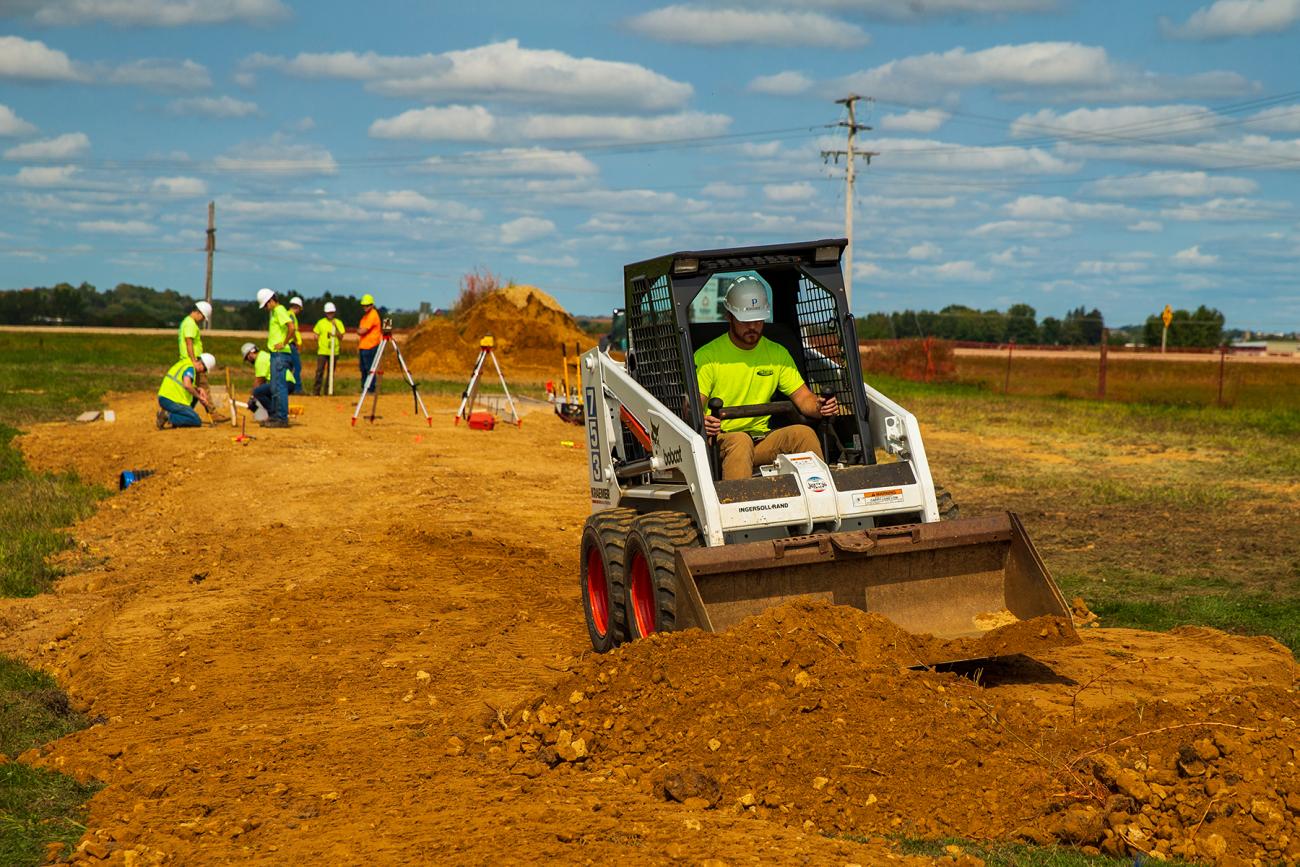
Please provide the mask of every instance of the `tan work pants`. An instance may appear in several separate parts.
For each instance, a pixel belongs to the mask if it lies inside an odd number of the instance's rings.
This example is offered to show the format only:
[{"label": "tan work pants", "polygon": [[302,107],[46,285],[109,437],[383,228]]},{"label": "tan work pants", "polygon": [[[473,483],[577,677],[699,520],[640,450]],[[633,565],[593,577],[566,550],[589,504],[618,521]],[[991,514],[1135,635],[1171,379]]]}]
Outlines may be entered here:
[{"label": "tan work pants", "polygon": [[823,453],[817,436],[810,426],[802,424],[795,424],[772,431],[756,444],[748,433],[740,432],[722,433],[719,440],[722,463],[722,477],[727,480],[750,478],[755,467],[773,463],[777,455],[804,452],[812,452],[822,459]]}]

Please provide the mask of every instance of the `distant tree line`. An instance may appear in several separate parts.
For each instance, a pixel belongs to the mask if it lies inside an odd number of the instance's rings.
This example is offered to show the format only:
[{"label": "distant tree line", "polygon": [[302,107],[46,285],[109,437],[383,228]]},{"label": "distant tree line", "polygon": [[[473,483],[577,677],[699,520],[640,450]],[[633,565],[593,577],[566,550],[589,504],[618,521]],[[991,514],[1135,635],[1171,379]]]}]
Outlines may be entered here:
[{"label": "distant tree line", "polygon": [[[930,337],[948,340],[1001,344],[1013,341],[1023,345],[1100,346],[1106,326],[1101,310],[1079,307],[1068,311],[1063,318],[1045,317],[1040,321],[1033,306],[1021,303],[1010,306],[1006,311],[980,310],[962,305],[950,305],[938,311],[912,310],[873,313],[857,320],[859,339],[870,340]],[[1170,347],[1215,347],[1225,339],[1223,313],[1201,305],[1196,311],[1174,310],[1166,345]],[[1142,325],[1109,328],[1111,345],[1139,340],[1148,346],[1160,346],[1163,323],[1159,314],[1154,314]]]},{"label": "distant tree line", "polygon": [[1067,312],[1064,318],[1046,317],[1039,323],[1034,307],[1024,303],[1012,305],[1007,311],[980,310],[962,305],[950,305],[937,312],[924,310],[908,310],[890,313],[873,313],[858,321],[859,337],[863,339],[885,339],[931,337],[949,340],[991,343],[1005,343],[1012,340],[1021,344],[1062,345],[1097,345],[1101,344],[1104,319],[1099,309],[1086,310],[1082,307]]},{"label": "distant tree line", "polygon": [[[194,308],[195,298],[169,289],[161,290],[125,283],[101,292],[93,285],[83,282],[78,287],[64,282],[51,287],[0,291],[0,325],[34,325],[57,324],[80,326],[173,327]],[[252,300],[214,300],[213,328],[255,331],[266,326],[267,314]],[[305,323],[313,323],[323,315],[323,305],[330,300],[337,306],[337,315],[350,327],[359,323],[362,310],[358,296],[326,293],[320,296],[303,296],[304,308],[299,318]],[[408,327],[416,323],[419,314],[414,311],[386,311],[380,298],[382,312],[392,317],[395,327]],[[286,294],[280,299],[287,304],[293,294]]]}]

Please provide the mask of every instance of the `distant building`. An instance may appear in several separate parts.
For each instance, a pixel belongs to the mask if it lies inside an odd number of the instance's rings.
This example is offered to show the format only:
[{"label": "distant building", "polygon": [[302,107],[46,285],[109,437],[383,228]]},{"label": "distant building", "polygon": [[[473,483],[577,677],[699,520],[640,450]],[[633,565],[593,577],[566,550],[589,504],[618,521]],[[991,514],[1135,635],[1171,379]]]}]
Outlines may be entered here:
[{"label": "distant building", "polygon": [[1231,349],[1235,354],[1264,356],[1273,355],[1295,355],[1300,354],[1300,341],[1283,339],[1257,339],[1255,340],[1240,340],[1231,344]]}]

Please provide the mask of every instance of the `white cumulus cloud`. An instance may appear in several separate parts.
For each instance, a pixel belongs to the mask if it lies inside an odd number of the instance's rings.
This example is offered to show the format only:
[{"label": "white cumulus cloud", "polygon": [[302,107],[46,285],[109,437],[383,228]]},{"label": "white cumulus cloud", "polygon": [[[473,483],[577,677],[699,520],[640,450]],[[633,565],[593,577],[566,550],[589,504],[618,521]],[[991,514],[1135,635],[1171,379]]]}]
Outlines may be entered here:
[{"label": "white cumulus cloud", "polygon": [[1092,195],[1113,198],[1199,197],[1204,196],[1251,194],[1258,189],[1258,184],[1252,179],[1210,174],[1203,172],[1158,171],[1138,176],[1104,178],[1084,185],[1083,190]]},{"label": "white cumulus cloud", "polygon": [[155,232],[155,227],[151,224],[141,220],[96,220],[92,221],[84,221],[77,224],[80,229],[85,231],[109,234],[130,235],[141,235]]},{"label": "white cumulus cloud", "polygon": [[178,61],[166,59],[141,59],[116,67],[96,68],[91,74],[95,80],[114,85],[127,86],[136,86],[158,91],[190,91],[206,89],[211,86],[211,77],[206,67],[191,60]]},{"label": "white cumulus cloud", "polygon": [[880,153],[875,159],[881,166],[917,168],[950,171],[1015,171],[1038,174],[1067,173],[1078,170],[1080,163],[1067,161],[1038,148],[994,147],[967,146],[926,139],[899,139],[872,139],[862,143],[860,147]]},{"label": "white cumulus cloud", "polygon": [[358,201],[363,205],[381,210],[429,214],[437,217],[461,221],[480,221],[483,216],[482,211],[454,201],[434,199],[412,190],[367,191],[358,196]]},{"label": "white cumulus cloud", "polygon": [[1125,141],[1127,137],[1148,138],[1154,135],[1163,139],[1201,135],[1221,119],[1210,109],[1197,105],[1176,104],[1160,106],[1124,106],[1094,109],[1080,109],[1061,114],[1049,109],[1022,115],[1013,122],[1010,130],[1013,137],[1057,137],[1066,134],[1087,139]]},{"label": "white cumulus cloud", "polygon": [[808,91],[814,84],[812,79],[802,73],[795,71],[784,71],[776,74],[755,77],[748,86],[748,90],[755,92],[781,96],[797,95]]},{"label": "white cumulus cloud", "polygon": [[54,81],[74,81],[83,78],[65,52],[48,48],[43,42],[26,40],[15,36],[0,36],[0,78],[9,78]]},{"label": "white cumulus cloud", "polygon": [[900,114],[887,115],[881,119],[878,125],[881,130],[888,131],[900,131],[922,133],[929,133],[938,129],[951,116],[948,112],[938,109],[920,109],[908,111]]},{"label": "white cumulus cloud", "polygon": [[57,187],[66,186],[72,183],[78,170],[73,166],[52,166],[48,167],[22,167],[14,178],[20,186],[33,187]]},{"label": "white cumulus cloud", "polygon": [[1268,131],[1281,132],[1300,132],[1300,107],[1293,105],[1285,105],[1267,109],[1252,116],[1248,121],[1251,127]]},{"label": "white cumulus cloud", "polygon": [[1160,222],[1155,220],[1140,220],[1125,227],[1128,231],[1140,233],[1153,233],[1162,231],[1164,225]]},{"label": "white cumulus cloud", "polygon": [[150,186],[153,191],[179,197],[197,197],[206,196],[208,192],[207,183],[201,179],[190,177],[162,177],[154,180]]},{"label": "white cumulus cloud", "polygon": [[1300,0],[1218,0],[1210,5],[1196,10],[1185,23],[1178,25],[1166,18],[1161,18],[1161,25],[1167,35],[1177,38],[1199,40],[1258,35],[1286,30],[1300,20]]},{"label": "white cumulus cloud", "polygon": [[216,118],[235,118],[252,116],[258,114],[258,108],[255,103],[226,96],[219,97],[201,97],[178,99],[171,101],[168,105],[168,112],[178,115],[192,115]]},{"label": "white cumulus cloud", "polygon": [[1115,204],[1079,202],[1060,196],[1027,195],[1019,197],[1005,206],[1005,210],[1012,218],[1034,220],[1071,220],[1082,219],[1105,220],[1131,220],[1141,216],[1141,212],[1128,206]]},{"label": "white cumulus cloud", "polygon": [[123,26],[173,27],[237,22],[256,24],[269,23],[289,17],[291,10],[280,0],[38,0],[18,0],[0,5],[0,14],[27,14],[39,24],[54,26],[79,25],[100,22]]},{"label": "white cumulus cloud", "polygon": [[671,5],[636,16],[628,22],[631,29],[645,36],[669,42],[709,45],[746,43],[788,46],[807,46],[837,48],[852,48],[867,45],[871,38],[856,25],[813,12],[709,8],[685,5]]},{"label": "white cumulus cloud", "polygon": [[5,151],[4,158],[14,160],[58,160],[81,156],[90,149],[90,139],[83,133],[78,132],[61,135],[54,138],[34,141],[13,147]]},{"label": "white cumulus cloud", "polygon": [[525,216],[502,224],[500,237],[503,244],[512,245],[523,243],[541,238],[554,233],[556,229],[555,223],[547,219],[529,216]]},{"label": "white cumulus cloud", "polygon": [[19,136],[31,134],[37,130],[36,126],[19,117],[7,106],[0,104],[0,136]]},{"label": "white cumulus cloud", "polygon": [[482,106],[451,105],[443,107],[432,107],[410,110],[394,117],[373,121],[368,132],[373,138],[432,140],[472,141],[483,141],[491,138],[497,126],[496,120],[490,111]]},{"label": "white cumulus cloud", "polygon": [[812,202],[816,200],[816,192],[812,184],[805,182],[796,182],[794,183],[765,185],[763,189],[764,195],[768,201],[777,203]]},{"label": "white cumulus cloud", "polygon": [[214,159],[214,165],[221,171],[244,174],[270,176],[292,176],[335,175],[338,171],[338,166],[331,153],[326,149],[310,145],[291,144],[274,138],[271,142],[240,145]]},{"label": "white cumulus cloud", "polygon": [[464,176],[520,176],[535,175],[558,176],[590,176],[598,174],[599,168],[589,159],[579,152],[533,147],[529,148],[507,148],[498,150],[473,152],[457,157],[431,157],[422,164],[428,170],[453,173]]},{"label": "white cumulus cloud", "polygon": [[571,115],[539,114],[525,117],[518,128],[524,139],[572,139],[638,141],[650,141],[722,134],[730,127],[731,119],[728,115],[685,112],[677,114],[649,116]]},{"label": "white cumulus cloud", "polygon": [[1175,262],[1180,264],[1198,267],[1203,267],[1216,264],[1219,260],[1219,256],[1211,254],[1205,254],[1201,252],[1200,245],[1195,245],[1176,253],[1170,258]]},{"label": "white cumulus cloud", "polygon": [[672,110],[684,105],[694,91],[689,83],[676,81],[637,64],[576,57],[557,50],[528,49],[512,39],[469,49],[414,56],[391,56],[372,53],[339,52],[324,54],[301,54],[291,59],[256,54],[245,61],[246,68],[276,68],[293,75],[312,78],[341,78],[365,82],[369,90],[389,96],[437,101],[461,98],[488,98],[534,104],[614,105],[650,111]]},{"label": "white cumulus cloud", "polygon": [[931,242],[927,241],[910,247],[906,254],[908,258],[916,260],[922,260],[935,258],[942,253],[942,249],[937,245]]}]

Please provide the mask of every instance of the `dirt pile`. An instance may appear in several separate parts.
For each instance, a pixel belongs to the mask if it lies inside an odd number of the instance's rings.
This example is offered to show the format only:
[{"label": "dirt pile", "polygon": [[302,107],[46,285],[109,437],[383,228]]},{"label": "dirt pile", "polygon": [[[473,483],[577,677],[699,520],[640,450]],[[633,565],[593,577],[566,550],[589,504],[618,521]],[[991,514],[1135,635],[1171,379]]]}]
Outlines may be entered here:
[{"label": "dirt pile", "polygon": [[434,318],[426,321],[406,339],[404,352],[412,368],[423,372],[460,373],[467,371],[476,359],[481,338],[491,333],[503,364],[554,377],[561,372],[561,344],[571,352],[576,342],[585,352],[595,341],[580,329],[572,316],[549,294],[534,286],[515,285],[493,292],[453,319]]},{"label": "dirt pile", "polygon": [[[1230,863],[1232,858],[1300,859],[1300,700],[1294,690],[1300,667],[1278,646],[1273,674],[1252,679],[1244,690],[1207,677],[1201,694],[1189,702],[1145,701],[1138,690],[1107,695],[1107,668],[1141,666],[1150,684],[1175,676],[1173,656],[1125,662],[1115,646],[1087,647],[1110,637],[1104,629],[1087,629],[1083,647],[1059,648],[1035,663],[1024,658],[960,672],[913,669],[916,640],[879,616],[819,603],[800,602],[774,608],[721,636],[694,632],[656,636],[582,662],[566,680],[501,720],[485,742],[485,761],[524,777],[582,773],[615,780],[695,808],[777,820],[811,832],[1021,839],[1081,846],[1086,852],[1171,855]],[[1094,655],[1092,680],[1068,676],[1071,656]],[[1190,656],[1207,630],[1183,637]]]}]

